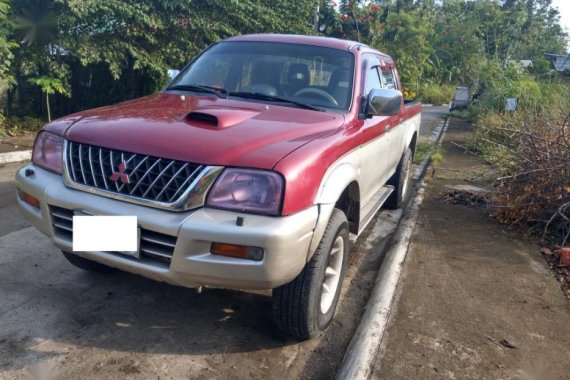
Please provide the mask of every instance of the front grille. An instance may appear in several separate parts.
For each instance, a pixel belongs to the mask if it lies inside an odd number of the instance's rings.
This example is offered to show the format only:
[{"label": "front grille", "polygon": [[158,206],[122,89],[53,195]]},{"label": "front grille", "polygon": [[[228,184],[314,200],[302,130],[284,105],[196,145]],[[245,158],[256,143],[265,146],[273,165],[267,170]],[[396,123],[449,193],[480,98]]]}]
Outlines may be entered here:
[{"label": "front grille", "polygon": [[[174,252],[177,237],[140,228],[140,254],[142,260],[147,260],[157,261],[165,263],[170,263]],[[56,236],[66,241],[73,242],[73,219],[74,211],[56,206],[50,206],[50,212],[53,226]]]},{"label": "front grille", "polygon": [[67,170],[70,179],[77,184],[113,193],[145,200],[170,204],[175,202],[185,195],[204,168],[202,165],[174,160],[126,152],[68,141],[66,154]]}]

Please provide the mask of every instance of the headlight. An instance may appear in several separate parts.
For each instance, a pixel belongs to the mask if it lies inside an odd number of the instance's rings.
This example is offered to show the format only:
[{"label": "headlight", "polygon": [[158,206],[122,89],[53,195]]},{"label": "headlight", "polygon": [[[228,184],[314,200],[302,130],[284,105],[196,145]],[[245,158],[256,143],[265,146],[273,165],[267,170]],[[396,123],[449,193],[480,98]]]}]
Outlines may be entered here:
[{"label": "headlight", "polygon": [[62,164],[63,154],[62,156],[64,139],[50,132],[42,131],[37,135],[34,145],[32,157],[32,162],[37,165],[47,170],[60,174],[62,173]]},{"label": "headlight", "polygon": [[280,211],[281,202],[283,190],[283,178],[278,174],[274,172],[259,170],[229,168],[224,170],[210,191],[206,204],[208,206],[218,208],[265,215],[278,215]]}]

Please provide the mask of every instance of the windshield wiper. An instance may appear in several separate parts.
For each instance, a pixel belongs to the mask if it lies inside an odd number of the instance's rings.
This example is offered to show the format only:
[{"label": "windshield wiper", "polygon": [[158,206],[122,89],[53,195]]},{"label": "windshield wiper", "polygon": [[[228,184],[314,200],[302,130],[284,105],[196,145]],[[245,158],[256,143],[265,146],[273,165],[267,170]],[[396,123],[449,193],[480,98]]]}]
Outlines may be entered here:
[{"label": "windshield wiper", "polygon": [[292,100],[282,97],[253,92],[229,92],[228,94],[231,96],[235,96],[239,97],[255,99],[282,102],[292,104],[297,106],[303,108],[316,111],[326,112],[325,109],[308,104]]},{"label": "windshield wiper", "polygon": [[210,93],[215,95],[222,98],[222,94],[227,96],[228,91],[222,88],[217,87],[213,86],[202,85],[192,84],[185,85],[181,84],[182,85],[174,85],[166,88],[166,90],[173,90],[190,91]]}]

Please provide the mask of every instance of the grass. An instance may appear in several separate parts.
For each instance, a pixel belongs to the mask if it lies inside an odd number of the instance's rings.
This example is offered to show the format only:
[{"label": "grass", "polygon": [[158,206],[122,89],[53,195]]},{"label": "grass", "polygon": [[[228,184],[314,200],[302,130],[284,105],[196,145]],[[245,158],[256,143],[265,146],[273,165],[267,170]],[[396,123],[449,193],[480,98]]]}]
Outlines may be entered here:
[{"label": "grass", "polygon": [[454,117],[466,120],[471,120],[472,116],[469,110],[467,109],[463,109],[459,110],[455,110],[448,112],[447,116]]},{"label": "grass", "polygon": [[440,147],[435,147],[431,142],[424,141],[417,144],[414,159],[414,164],[418,164],[422,162],[426,157],[431,156],[432,164],[438,166],[443,160],[443,149]]}]

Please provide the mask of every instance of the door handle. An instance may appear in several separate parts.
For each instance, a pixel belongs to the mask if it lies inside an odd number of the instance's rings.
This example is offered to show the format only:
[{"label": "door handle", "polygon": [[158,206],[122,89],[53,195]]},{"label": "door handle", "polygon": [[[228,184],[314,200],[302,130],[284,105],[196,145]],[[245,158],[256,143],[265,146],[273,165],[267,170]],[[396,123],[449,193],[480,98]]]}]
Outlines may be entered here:
[{"label": "door handle", "polygon": [[389,132],[391,130],[391,126],[390,125],[386,125],[388,126],[385,126],[385,132]]}]

